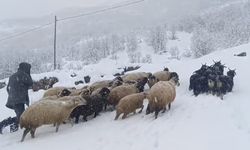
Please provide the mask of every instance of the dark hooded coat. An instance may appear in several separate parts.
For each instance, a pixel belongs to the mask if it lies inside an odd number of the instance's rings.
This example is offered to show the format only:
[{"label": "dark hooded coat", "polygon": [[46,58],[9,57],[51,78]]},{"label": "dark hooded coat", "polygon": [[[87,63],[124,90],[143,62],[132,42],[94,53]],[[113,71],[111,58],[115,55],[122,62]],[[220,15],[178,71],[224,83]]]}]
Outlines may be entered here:
[{"label": "dark hooded coat", "polygon": [[13,109],[15,105],[20,104],[25,104],[29,105],[29,101],[28,90],[31,85],[32,87],[33,82],[31,77],[30,74],[31,65],[27,63],[20,63],[19,66],[18,71],[11,76],[10,75],[9,81],[7,86],[8,98],[6,105],[7,108]]}]

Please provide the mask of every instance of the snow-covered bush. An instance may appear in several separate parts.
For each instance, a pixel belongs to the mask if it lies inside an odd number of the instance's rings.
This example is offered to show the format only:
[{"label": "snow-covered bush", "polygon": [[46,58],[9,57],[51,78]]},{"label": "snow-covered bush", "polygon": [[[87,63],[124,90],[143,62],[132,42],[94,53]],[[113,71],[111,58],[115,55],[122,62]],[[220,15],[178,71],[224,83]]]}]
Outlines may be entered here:
[{"label": "snow-covered bush", "polygon": [[140,63],[141,61],[141,53],[139,52],[132,52],[128,54],[130,64],[131,63]]},{"label": "snow-covered bush", "polygon": [[129,34],[126,39],[127,52],[132,52],[136,51],[138,47],[138,43],[137,38],[135,34]]},{"label": "snow-covered bush", "polygon": [[192,44],[191,45],[191,49],[193,53],[194,57],[198,58],[199,57],[204,56],[202,55],[206,55],[215,50],[213,43],[214,45],[213,40],[209,35],[209,33],[203,30],[199,31],[200,34],[194,33],[191,39]]},{"label": "snow-covered bush", "polygon": [[185,49],[183,53],[182,54],[183,57],[191,57],[192,55],[192,51],[189,49]]},{"label": "snow-covered bush", "polygon": [[172,58],[179,59],[180,59],[180,52],[177,46],[173,47],[171,47],[169,51]]},{"label": "snow-covered bush", "polygon": [[147,54],[146,56],[142,58],[142,63],[150,63],[148,64],[152,63],[152,58],[150,54]]}]

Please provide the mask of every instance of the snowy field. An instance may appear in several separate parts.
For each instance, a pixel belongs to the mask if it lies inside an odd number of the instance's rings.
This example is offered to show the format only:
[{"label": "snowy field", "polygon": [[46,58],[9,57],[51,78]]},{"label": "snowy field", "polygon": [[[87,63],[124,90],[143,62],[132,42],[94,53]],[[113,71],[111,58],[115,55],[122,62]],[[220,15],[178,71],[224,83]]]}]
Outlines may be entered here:
[{"label": "snowy field", "polygon": [[[82,122],[72,127],[70,124],[61,125],[58,133],[55,133],[55,128],[51,125],[43,126],[37,129],[36,138],[32,140],[29,134],[23,143],[20,142],[23,130],[13,133],[9,133],[7,127],[4,131],[4,135],[0,135],[0,150],[11,150],[15,149],[22,150],[34,149],[38,150],[42,150],[50,148],[64,150],[80,150],[84,149],[91,150],[164,150],[237,150],[250,150],[250,102],[249,98],[250,94],[249,76],[250,72],[249,68],[250,60],[249,55],[246,57],[235,57],[234,54],[244,51],[250,54],[250,44],[246,44],[241,46],[216,52],[198,59],[191,59],[171,60],[165,55],[152,55],[152,64],[138,64],[143,66],[138,71],[155,72],[167,67],[172,71],[176,71],[180,77],[180,85],[177,89],[177,96],[172,105],[172,109],[164,114],[160,114],[156,121],[153,115],[145,115],[145,108],[141,114],[131,115],[126,119],[114,121],[115,111],[111,112],[104,112],[99,116],[86,122]],[[194,71],[200,68],[202,63],[212,64],[214,60],[220,60],[230,68],[235,69],[237,74],[234,80],[235,85],[232,93],[225,95],[223,102],[217,97],[205,94],[194,97],[188,89],[189,83],[189,78]],[[79,71],[67,70],[58,71],[42,74],[32,75],[33,79],[38,79],[45,76],[57,76],[61,81],[54,86],[73,86],[74,82],[86,75],[91,75],[93,82],[99,80],[113,78],[112,74],[116,73],[119,67],[124,67],[128,61],[121,52],[124,59],[119,59],[119,61],[113,61],[107,58],[103,60],[98,64],[86,66],[83,70]],[[0,90],[0,111],[0,120],[10,116],[14,116],[14,112],[5,107],[7,96],[6,88]],[[43,95],[44,91],[35,92],[29,91],[31,103],[38,100]],[[71,78],[70,74],[74,72],[79,75],[75,78]],[[99,76],[104,74],[104,79]],[[145,106],[148,101],[145,100]]]}]

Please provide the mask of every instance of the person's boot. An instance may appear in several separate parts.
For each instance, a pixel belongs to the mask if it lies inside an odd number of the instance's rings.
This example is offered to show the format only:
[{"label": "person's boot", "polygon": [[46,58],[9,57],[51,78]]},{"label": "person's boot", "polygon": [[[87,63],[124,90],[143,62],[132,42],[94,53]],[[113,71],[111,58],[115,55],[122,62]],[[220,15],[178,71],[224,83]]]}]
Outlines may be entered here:
[{"label": "person's boot", "polygon": [[20,126],[16,123],[14,123],[10,125],[10,133],[12,133],[18,131],[19,127]]},{"label": "person's boot", "polygon": [[12,118],[10,117],[6,119],[5,119],[1,122],[0,123],[0,134],[2,134],[3,129],[8,126],[12,124],[16,121],[16,117]]},{"label": "person's boot", "polygon": [[12,120],[12,124],[10,126],[10,133],[18,131],[19,125],[17,118],[18,117],[13,117]]},{"label": "person's boot", "polygon": [[3,126],[2,122],[0,122],[0,134],[2,134]]}]

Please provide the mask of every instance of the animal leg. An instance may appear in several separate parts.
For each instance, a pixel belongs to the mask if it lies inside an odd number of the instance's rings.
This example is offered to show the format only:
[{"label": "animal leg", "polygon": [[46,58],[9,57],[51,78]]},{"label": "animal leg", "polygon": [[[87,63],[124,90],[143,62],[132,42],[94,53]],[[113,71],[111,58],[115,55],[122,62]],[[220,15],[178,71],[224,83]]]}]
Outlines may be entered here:
[{"label": "animal leg", "polygon": [[85,114],[83,117],[83,120],[87,122],[87,116]]},{"label": "animal leg", "polygon": [[56,131],[57,133],[60,125],[60,123],[56,123]]},{"label": "animal leg", "polygon": [[75,123],[78,124],[79,122],[80,115],[78,113],[75,117]]},{"label": "animal leg", "polygon": [[162,113],[165,113],[166,111],[166,107],[164,107]]},{"label": "animal leg", "polygon": [[155,119],[157,119],[159,113],[159,109],[157,107],[155,110]]},{"label": "animal leg", "polygon": [[116,120],[119,118],[119,117],[121,113],[116,113],[115,121]]},{"label": "animal leg", "polygon": [[171,103],[169,103],[168,106],[168,110],[172,109],[171,108]]},{"label": "animal leg", "polygon": [[74,123],[73,117],[72,119],[70,116],[69,120],[72,127],[73,127]]},{"label": "animal leg", "polygon": [[159,111],[155,111],[155,119],[157,119]]},{"label": "animal leg", "polygon": [[104,105],[104,109],[106,112],[108,104],[107,101]]},{"label": "animal leg", "polygon": [[123,114],[122,119],[124,119],[128,116],[127,115],[125,112],[124,115]]},{"label": "animal leg", "polygon": [[23,142],[28,132],[30,132],[30,129],[28,128],[26,128],[23,133],[23,135],[21,141],[22,142]]},{"label": "animal leg", "polygon": [[142,105],[141,110],[138,112],[141,113],[144,107],[144,105]]},{"label": "animal leg", "polygon": [[35,134],[36,128],[32,128],[30,132],[31,133],[31,137],[34,138],[35,138]]},{"label": "animal leg", "polygon": [[94,118],[97,118],[95,117],[99,115],[98,112],[95,112],[94,114]]},{"label": "animal leg", "polygon": [[221,94],[220,97],[221,100],[223,100],[223,96],[225,95]]}]

